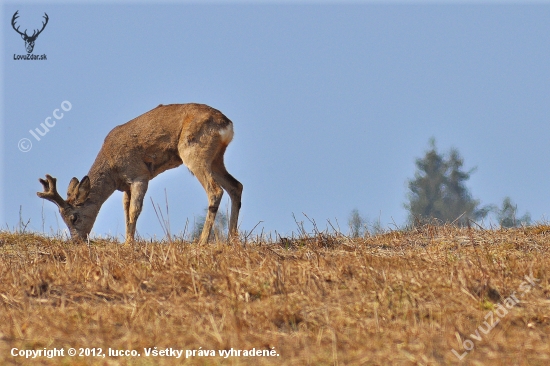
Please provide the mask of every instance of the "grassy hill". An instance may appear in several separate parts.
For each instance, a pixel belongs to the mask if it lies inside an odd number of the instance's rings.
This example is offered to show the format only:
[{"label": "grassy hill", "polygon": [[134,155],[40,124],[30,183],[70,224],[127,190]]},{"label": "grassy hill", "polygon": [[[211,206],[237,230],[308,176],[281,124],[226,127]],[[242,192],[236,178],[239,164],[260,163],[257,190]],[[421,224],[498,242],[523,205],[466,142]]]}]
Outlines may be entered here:
[{"label": "grassy hill", "polygon": [[[97,240],[88,245],[77,245],[60,239],[31,234],[0,232],[0,364],[159,365],[250,365],[441,365],[550,365],[550,227],[542,226],[505,230],[464,229],[428,225],[406,232],[397,231],[355,240],[341,235],[320,234],[266,243],[257,241],[231,245],[217,243],[201,246],[186,242],[139,242],[132,246],[123,246],[112,240]],[[58,348],[56,357],[25,358],[25,350],[48,352]],[[168,352],[170,356],[153,356],[154,350]],[[140,356],[112,356],[126,351]],[[68,356],[69,348],[74,348],[78,355]]]}]

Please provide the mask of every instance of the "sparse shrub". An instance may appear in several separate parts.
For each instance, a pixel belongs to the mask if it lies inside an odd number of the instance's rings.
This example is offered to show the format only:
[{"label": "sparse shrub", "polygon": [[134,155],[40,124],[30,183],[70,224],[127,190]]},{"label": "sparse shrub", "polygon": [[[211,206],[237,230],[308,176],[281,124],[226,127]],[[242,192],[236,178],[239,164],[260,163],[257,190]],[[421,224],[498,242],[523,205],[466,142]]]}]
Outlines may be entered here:
[{"label": "sparse shrub", "polygon": [[[216,215],[213,228],[212,229],[212,233],[215,240],[223,240],[227,238],[228,218],[226,213],[220,210]],[[198,221],[196,222],[193,230],[191,235],[193,240],[197,239],[198,240],[202,232],[206,218],[207,210],[209,209],[204,209],[205,214],[199,217]]]},{"label": "sparse shrub", "polygon": [[531,217],[528,211],[523,215],[521,217],[517,217],[517,205],[513,203],[510,197],[505,197],[500,208],[498,207],[494,207],[494,211],[496,215],[497,220],[500,226],[506,228],[510,228],[530,225],[531,221]]},{"label": "sparse shrub", "polygon": [[362,217],[358,209],[356,208],[351,211],[348,219],[348,223],[350,230],[350,236],[353,238],[357,238],[365,235],[368,231],[367,227],[368,221]]}]

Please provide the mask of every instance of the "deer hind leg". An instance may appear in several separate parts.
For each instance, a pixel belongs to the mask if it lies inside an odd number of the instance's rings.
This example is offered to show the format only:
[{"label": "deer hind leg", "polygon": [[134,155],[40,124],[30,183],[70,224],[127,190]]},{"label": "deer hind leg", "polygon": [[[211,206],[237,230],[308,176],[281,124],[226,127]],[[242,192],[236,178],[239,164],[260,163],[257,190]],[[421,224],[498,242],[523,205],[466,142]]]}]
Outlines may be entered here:
[{"label": "deer hind leg", "polygon": [[225,149],[224,147],[215,157],[212,164],[212,168],[214,179],[221,185],[223,189],[227,191],[231,199],[231,214],[229,222],[229,233],[230,237],[237,237],[238,233],[237,228],[239,212],[241,207],[241,198],[243,189],[243,185],[230,174],[226,170],[223,159]]},{"label": "deer hind leg", "polygon": [[219,145],[216,140],[211,140],[209,144],[194,144],[190,145],[185,142],[180,144],[178,148],[181,159],[191,172],[197,178],[207,194],[208,202],[208,209],[202,232],[199,239],[199,244],[206,244],[209,240],[210,236],[218,209],[223,195],[223,190],[219,183],[215,180],[212,170],[212,161],[216,154],[216,149],[219,149]]},{"label": "deer hind leg", "polygon": [[205,190],[208,198],[208,210],[201,235],[199,240],[199,244],[203,244],[208,243],[215,220],[215,219],[223,194],[223,190],[219,184],[215,180],[210,169],[203,166],[190,168],[193,173],[197,178]]},{"label": "deer hind leg", "polygon": [[197,178],[205,190],[208,197],[209,205],[207,215],[199,241],[199,243],[204,243],[208,242],[224,189],[229,193],[232,203],[232,207],[229,226],[229,234],[234,236],[237,232],[237,223],[241,202],[242,184],[229,174],[225,168],[223,160],[223,156],[227,146],[231,140],[232,136],[232,124],[220,130],[201,132],[198,137],[183,136],[178,146],[179,154],[183,162]]},{"label": "deer hind leg", "polygon": [[142,210],[143,202],[148,186],[148,181],[136,181],[131,183],[130,188],[130,192],[125,192],[124,194],[123,201],[125,210],[126,228],[126,244],[132,243],[134,240],[137,220]]}]

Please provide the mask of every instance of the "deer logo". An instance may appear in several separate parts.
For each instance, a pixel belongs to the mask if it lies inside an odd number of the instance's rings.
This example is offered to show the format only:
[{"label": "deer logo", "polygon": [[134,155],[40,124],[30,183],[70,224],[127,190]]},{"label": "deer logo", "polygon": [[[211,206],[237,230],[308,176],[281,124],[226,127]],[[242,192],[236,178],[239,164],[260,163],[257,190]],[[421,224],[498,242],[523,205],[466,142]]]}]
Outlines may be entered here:
[{"label": "deer logo", "polygon": [[32,53],[34,48],[35,42],[39,34],[43,31],[47,24],[49,19],[48,15],[45,13],[44,17],[46,22],[43,22],[42,29],[38,30],[36,28],[31,36],[29,36],[26,29],[24,32],[19,31],[19,25],[16,29],[16,19],[19,18],[18,11],[16,11],[13,16],[11,23],[14,30],[21,35],[22,38],[25,42],[25,47],[28,54]]}]

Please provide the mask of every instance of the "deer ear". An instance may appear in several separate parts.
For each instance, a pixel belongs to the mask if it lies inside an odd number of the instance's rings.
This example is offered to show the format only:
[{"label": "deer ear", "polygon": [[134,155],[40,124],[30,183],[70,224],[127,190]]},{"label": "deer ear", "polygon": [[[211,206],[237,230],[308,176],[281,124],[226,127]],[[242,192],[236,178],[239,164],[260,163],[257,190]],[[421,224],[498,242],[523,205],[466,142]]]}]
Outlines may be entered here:
[{"label": "deer ear", "polygon": [[90,180],[88,176],[84,176],[83,178],[78,185],[78,187],[75,204],[82,204],[87,199],[90,192]]},{"label": "deer ear", "polygon": [[75,200],[77,195],[78,191],[79,180],[75,177],[73,177],[70,182],[68,187],[67,194],[67,201],[72,202]]}]

